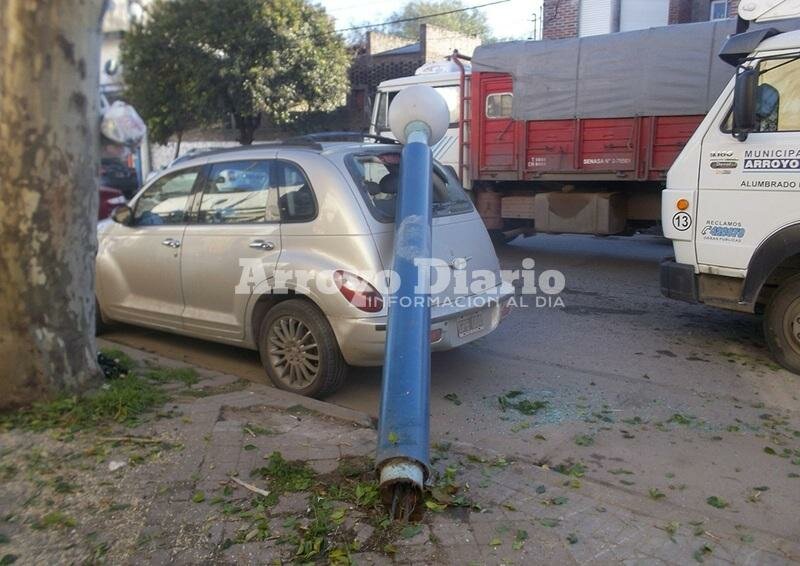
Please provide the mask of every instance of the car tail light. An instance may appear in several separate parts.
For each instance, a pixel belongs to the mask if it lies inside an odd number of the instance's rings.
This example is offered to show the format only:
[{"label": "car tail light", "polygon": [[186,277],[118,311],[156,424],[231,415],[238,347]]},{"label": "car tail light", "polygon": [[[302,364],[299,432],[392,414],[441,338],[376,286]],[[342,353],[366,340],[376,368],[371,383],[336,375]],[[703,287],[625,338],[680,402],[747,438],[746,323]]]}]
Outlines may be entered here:
[{"label": "car tail light", "polygon": [[443,333],[442,328],[437,328],[439,329],[432,329],[430,333],[430,343],[433,344],[438,342],[442,339]]},{"label": "car tail light", "polygon": [[341,270],[337,270],[334,274],[334,281],[341,294],[354,306],[363,312],[372,313],[380,312],[383,308],[383,298],[379,291],[369,283],[357,275]]}]

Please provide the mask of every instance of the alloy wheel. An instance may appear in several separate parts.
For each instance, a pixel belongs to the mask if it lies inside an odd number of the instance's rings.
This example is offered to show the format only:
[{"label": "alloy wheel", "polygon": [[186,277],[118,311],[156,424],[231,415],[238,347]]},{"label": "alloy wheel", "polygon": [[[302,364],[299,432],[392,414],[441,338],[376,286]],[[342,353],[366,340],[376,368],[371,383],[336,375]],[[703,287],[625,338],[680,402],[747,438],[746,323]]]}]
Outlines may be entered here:
[{"label": "alloy wheel", "polygon": [[316,379],[319,373],[320,365],[319,347],[316,339],[304,322],[292,316],[282,316],[274,321],[269,331],[268,338],[268,349],[270,362],[281,382],[292,389],[302,389],[311,385]]}]

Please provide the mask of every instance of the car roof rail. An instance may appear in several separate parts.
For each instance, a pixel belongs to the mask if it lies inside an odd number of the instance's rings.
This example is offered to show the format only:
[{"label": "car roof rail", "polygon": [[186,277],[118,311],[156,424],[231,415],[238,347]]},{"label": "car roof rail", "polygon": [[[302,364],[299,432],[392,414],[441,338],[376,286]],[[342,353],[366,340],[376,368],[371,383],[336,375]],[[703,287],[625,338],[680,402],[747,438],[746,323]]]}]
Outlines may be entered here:
[{"label": "car roof rail", "polygon": [[308,147],[322,152],[322,147],[319,143],[303,140],[296,140],[290,144],[288,141],[271,141],[255,143],[247,145],[241,145],[222,147],[194,148],[181,155],[170,163],[170,166],[186,160],[223,154],[228,153],[254,151],[261,149],[275,148],[279,146],[287,145]]},{"label": "car roof rail", "polygon": [[301,144],[305,141],[307,143],[338,142],[355,142],[362,143],[367,140],[377,144],[399,144],[400,142],[392,138],[355,131],[332,131],[326,132],[311,133],[288,139],[283,143],[289,145]]},{"label": "car roof rail", "polygon": [[399,144],[400,142],[392,138],[354,131],[334,131],[307,134],[290,138],[283,140],[263,142],[246,145],[223,147],[193,148],[170,162],[170,166],[180,163],[187,160],[205,156],[210,156],[228,153],[279,147],[301,147],[323,152],[322,142],[353,142],[364,143],[367,139],[377,144]]}]

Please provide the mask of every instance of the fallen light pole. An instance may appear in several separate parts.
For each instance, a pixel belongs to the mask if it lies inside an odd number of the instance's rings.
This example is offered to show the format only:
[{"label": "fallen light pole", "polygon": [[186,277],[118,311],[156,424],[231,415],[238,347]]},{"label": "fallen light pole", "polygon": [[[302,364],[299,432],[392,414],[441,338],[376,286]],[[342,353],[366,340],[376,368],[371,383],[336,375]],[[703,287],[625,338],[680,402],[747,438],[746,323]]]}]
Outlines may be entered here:
[{"label": "fallen light pole", "polygon": [[449,124],[449,112],[445,101],[433,88],[419,85],[407,88],[397,94],[389,109],[389,121],[393,134],[403,145],[395,227],[393,275],[399,277],[399,286],[389,302],[385,359],[383,372],[377,457],[382,499],[393,519],[406,520],[420,516],[423,509],[424,484],[429,472],[430,313],[429,292],[430,281],[419,281],[416,259],[428,260],[432,254],[432,156],[430,147],[443,137]]}]

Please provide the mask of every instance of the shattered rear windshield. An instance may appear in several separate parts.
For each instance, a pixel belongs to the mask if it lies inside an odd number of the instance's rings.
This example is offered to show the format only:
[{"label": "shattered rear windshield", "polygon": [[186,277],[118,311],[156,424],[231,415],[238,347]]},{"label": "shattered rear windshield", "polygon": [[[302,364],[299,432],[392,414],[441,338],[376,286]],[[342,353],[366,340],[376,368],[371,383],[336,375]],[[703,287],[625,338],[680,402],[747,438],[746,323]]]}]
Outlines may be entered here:
[{"label": "shattered rear windshield", "polygon": [[[400,151],[388,152],[374,152],[354,153],[346,156],[345,162],[349,171],[374,217],[381,222],[394,222],[401,157]],[[471,212],[474,207],[458,181],[449,171],[435,164],[433,174],[433,217],[442,217]]]}]

